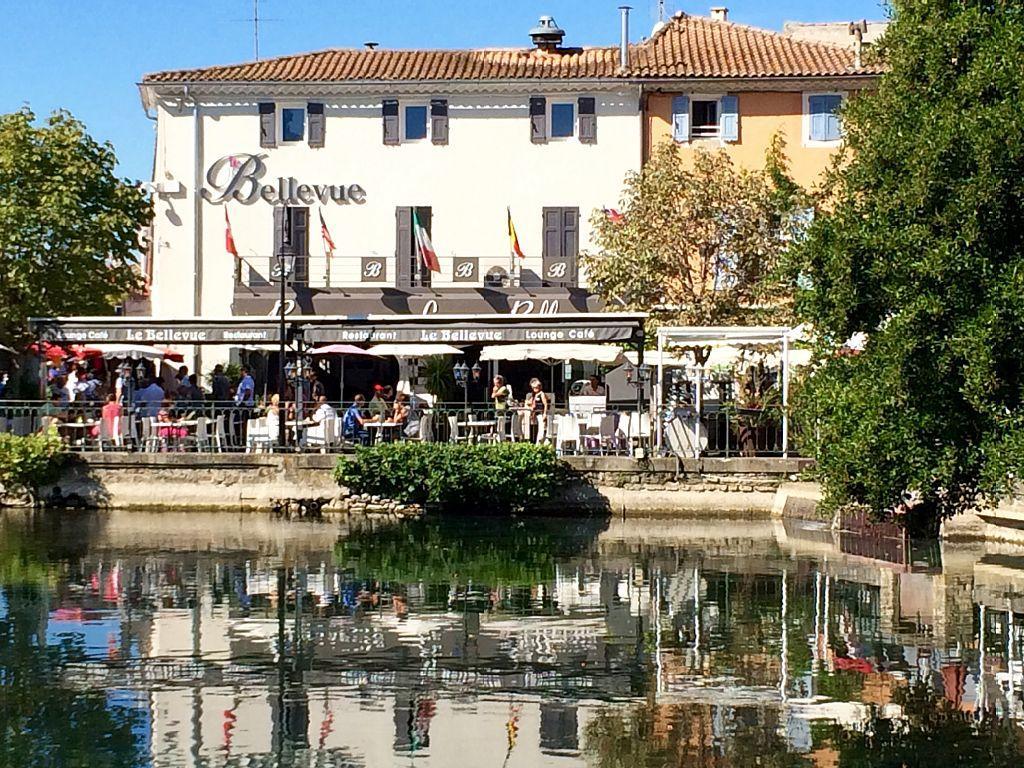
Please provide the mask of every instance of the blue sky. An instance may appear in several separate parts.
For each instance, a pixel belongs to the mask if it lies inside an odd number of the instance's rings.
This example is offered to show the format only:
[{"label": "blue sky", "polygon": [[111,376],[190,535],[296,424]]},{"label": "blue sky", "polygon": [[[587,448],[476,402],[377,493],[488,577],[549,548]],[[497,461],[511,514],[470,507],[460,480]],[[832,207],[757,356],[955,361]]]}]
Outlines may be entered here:
[{"label": "blue sky", "polygon": [[[95,138],[112,141],[120,161],[120,173],[133,178],[149,179],[152,159],[152,126],[143,114],[135,84],[145,72],[251,60],[253,53],[251,14],[254,0],[0,0],[0,111],[10,112],[28,103],[39,115],[63,106],[85,122]],[[261,58],[322,48],[358,46],[370,39],[392,48],[512,46],[528,44],[527,31],[541,14],[550,13],[567,33],[566,44],[596,45],[617,43],[621,0],[261,0]],[[731,20],[778,30],[784,20],[829,21],[884,18],[879,0],[749,0],[693,2],[686,0],[666,0],[666,9],[706,15],[711,5],[729,5]],[[657,16],[657,0],[633,0],[632,39],[647,35]]]}]

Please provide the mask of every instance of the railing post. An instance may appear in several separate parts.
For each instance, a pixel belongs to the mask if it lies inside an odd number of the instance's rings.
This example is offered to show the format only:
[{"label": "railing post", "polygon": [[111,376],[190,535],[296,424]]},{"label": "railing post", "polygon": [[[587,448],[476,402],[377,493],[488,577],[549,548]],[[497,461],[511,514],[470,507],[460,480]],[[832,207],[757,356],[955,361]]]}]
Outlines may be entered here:
[{"label": "railing post", "polygon": [[788,332],[782,337],[782,454],[783,458],[788,458],[789,446],[789,437],[788,433],[789,423],[788,409],[789,401],[789,337]]}]

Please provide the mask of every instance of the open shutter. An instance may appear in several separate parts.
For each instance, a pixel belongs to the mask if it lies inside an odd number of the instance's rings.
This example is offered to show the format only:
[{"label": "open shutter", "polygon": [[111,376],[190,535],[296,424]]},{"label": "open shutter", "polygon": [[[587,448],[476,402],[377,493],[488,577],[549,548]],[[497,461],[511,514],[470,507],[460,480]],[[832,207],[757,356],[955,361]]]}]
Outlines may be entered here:
[{"label": "open shutter", "polygon": [[400,287],[408,287],[412,285],[412,270],[413,262],[411,258],[414,252],[412,225],[412,207],[397,207],[396,212],[396,247],[395,251],[396,269],[396,284]]},{"label": "open shutter", "polygon": [[720,104],[721,112],[719,121],[720,125],[720,137],[723,141],[736,142],[739,138],[739,124],[738,97],[735,95],[726,95],[721,98]]},{"label": "open shutter", "polygon": [[543,97],[530,97],[529,106],[531,133],[531,141],[534,143],[544,143],[547,139],[547,128],[546,99]]},{"label": "open shutter", "polygon": [[308,145],[312,148],[323,148],[325,143],[325,115],[324,104],[320,103],[307,103],[307,109],[308,131]]},{"label": "open shutter", "polygon": [[[428,206],[417,206],[415,210],[418,222],[425,231],[433,242],[432,221],[432,208]],[[433,273],[424,266],[414,244],[413,249],[416,267],[419,273],[418,286],[430,287]]]},{"label": "open shutter", "polygon": [[580,97],[578,100],[578,120],[579,142],[590,144],[596,143],[596,114],[595,99],[592,97]]},{"label": "open shutter", "polygon": [[688,96],[676,96],[672,98],[672,127],[673,139],[678,142],[688,142],[690,139],[690,101]]},{"label": "open shutter", "polygon": [[294,261],[293,284],[307,286],[309,282],[309,254],[308,231],[309,209],[304,207],[293,207],[288,209],[292,222],[291,245]]},{"label": "open shutter", "polygon": [[399,105],[397,100],[383,100],[382,105],[383,129],[383,143],[386,145],[396,145],[400,143],[399,122]]},{"label": "open shutter", "polygon": [[562,223],[561,239],[562,257],[567,266],[564,279],[565,283],[576,285],[579,243],[579,208],[563,208],[562,213]]},{"label": "open shutter", "polygon": [[264,148],[272,148],[276,146],[276,109],[274,103],[259,103],[258,108],[260,120],[260,146]]},{"label": "open shutter", "polygon": [[287,242],[286,217],[288,208],[282,206],[275,206],[273,210],[274,218],[274,251],[272,255],[275,260],[282,253],[287,253],[290,244]]},{"label": "open shutter", "polygon": [[431,124],[431,140],[434,145],[448,145],[449,136],[448,100],[444,99],[432,99],[430,104]]}]

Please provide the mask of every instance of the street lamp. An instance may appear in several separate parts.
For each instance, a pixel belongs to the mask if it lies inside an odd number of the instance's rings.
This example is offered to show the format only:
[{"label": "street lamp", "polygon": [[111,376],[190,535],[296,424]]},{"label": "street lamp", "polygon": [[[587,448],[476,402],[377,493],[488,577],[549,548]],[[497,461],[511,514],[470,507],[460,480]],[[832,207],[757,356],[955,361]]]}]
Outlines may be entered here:
[{"label": "street lamp", "polygon": [[479,381],[482,369],[477,362],[471,367],[467,366],[464,362],[459,362],[453,368],[453,372],[456,384],[463,389],[464,397],[464,411],[468,419],[468,388],[470,381],[477,382]]}]

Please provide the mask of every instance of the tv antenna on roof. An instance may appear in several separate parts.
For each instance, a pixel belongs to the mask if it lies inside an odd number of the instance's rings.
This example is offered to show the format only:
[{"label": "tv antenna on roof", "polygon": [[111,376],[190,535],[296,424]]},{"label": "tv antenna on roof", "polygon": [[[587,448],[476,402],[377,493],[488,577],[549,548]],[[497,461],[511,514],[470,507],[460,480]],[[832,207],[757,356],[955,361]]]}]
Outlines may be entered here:
[{"label": "tv antenna on roof", "polygon": [[661,22],[665,21],[665,0],[658,0],[658,21]]},{"label": "tv antenna on roof", "polygon": [[258,61],[259,59],[259,0],[253,0],[253,25],[254,47],[254,59]]}]

